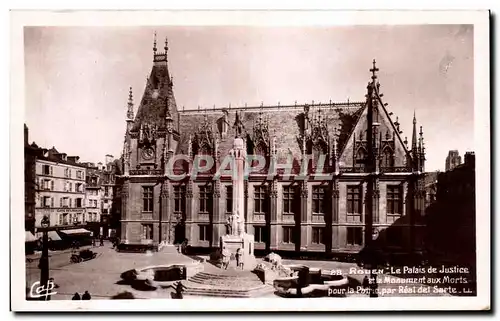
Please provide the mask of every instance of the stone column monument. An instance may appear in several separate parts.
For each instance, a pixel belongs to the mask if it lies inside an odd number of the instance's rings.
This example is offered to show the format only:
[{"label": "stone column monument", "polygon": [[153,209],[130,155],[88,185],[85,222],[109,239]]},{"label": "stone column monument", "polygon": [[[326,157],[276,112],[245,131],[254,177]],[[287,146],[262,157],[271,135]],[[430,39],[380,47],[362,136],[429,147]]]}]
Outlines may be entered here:
[{"label": "stone column monument", "polygon": [[229,234],[222,236],[220,240],[221,251],[225,249],[226,253],[236,256],[239,252],[244,271],[245,270],[252,270],[256,267],[256,262],[254,254],[254,235],[246,234],[244,212],[244,170],[246,154],[243,138],[235,138],[232,149],[229,154],[234,158],[233,166],[235,166],[232,179],[233,187],[233,196],[232,194],[233,203],[232,212],[228,222],[229,230]]}]

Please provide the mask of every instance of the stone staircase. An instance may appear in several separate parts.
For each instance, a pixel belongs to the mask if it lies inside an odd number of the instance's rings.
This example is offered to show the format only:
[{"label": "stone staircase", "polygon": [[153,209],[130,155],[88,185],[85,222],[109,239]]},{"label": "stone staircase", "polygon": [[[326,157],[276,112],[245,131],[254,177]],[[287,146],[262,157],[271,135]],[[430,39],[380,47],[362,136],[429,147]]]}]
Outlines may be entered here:
[{"label": "stone staircase", "polygon": [[225,270],[219,271],[207,271],[198,273],[183,283],[186,287],[184,294],[194,296],[231,297],[234,298],[250,298],[263,296],[272,294],[274,291],[274,287],[264,284],[257,275],[249,271]]}]

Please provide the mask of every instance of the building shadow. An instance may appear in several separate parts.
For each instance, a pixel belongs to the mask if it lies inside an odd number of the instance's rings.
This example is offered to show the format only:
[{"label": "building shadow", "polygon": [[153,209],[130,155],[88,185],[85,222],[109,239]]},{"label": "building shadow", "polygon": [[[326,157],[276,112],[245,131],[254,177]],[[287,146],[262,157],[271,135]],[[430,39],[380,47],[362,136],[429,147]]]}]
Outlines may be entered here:
[{"label": "building shadow", "polygon": [[158,288],[149,285],[143,280],[120,280],[115,283],[115,284],[120,285],[127,285],[131,287],[136,290],[141,291],[147,292],[148,291],[154,291]]},{"label": "building shadow", "polygon": [[[475,173],[473,161],[468,163],[464,164],[450,171],[439,173],[432,189],[436,191],[435,198],[427,204],[424,216],[417,216],[412,220],[410,215],[400,217],[390,226],[380,232],[370,248],[363,248],[359,253],[359,265],[370,265],[378,267],[391,267],[395,270],[414,267],[425,269],[426,273],[409,271],[403,275],[407,277],[426,277],[427,281],[440,280],[440,283],[428,281],[427,285],[442,289],[450,287],[456,289],[456,293],[449,293],[455,296],[477,296],[476,276]],[[437,268],[436,273],[429,273],[429,267]]]}]

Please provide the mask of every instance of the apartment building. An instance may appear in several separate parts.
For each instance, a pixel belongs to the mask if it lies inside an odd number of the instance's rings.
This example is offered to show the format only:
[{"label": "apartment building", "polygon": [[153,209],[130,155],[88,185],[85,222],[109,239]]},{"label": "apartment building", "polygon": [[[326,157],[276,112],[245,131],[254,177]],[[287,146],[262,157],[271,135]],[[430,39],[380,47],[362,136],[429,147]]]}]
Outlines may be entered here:
[{"label": "apartment building", "polygon": [[78,163],[79,156],[67,156],[67,154],[58,152],[54,147],[48,150],[39,148],[36,159],[36,180],[37,192],[35,211],[35,227],[40,227],[40,222],[45,215],[49,217],[51,226],[64,226],[81,224],[84,220],[86,211],[85,204],[85,179],[86,175],[84,166]]}]

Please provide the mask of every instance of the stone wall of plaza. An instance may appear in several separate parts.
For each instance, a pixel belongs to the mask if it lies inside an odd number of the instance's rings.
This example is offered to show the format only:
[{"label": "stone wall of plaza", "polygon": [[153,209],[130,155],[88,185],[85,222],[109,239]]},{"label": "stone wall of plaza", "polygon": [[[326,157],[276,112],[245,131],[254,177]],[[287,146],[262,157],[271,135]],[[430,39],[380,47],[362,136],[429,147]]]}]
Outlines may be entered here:
[{"label": "stone wall of plaza", "polygon": [[45,214],[49,217],[51,226],[62,226],[74,224],[75,219],[81,223],[84,219],[86,211],[85,206],[85,168],[80,165],[67,162],[57,162],[38,158],[36,161],[36,183],[38,187],[38,194],[36,199],[35,216],[35,227],[41,227],[40,223]]}]

